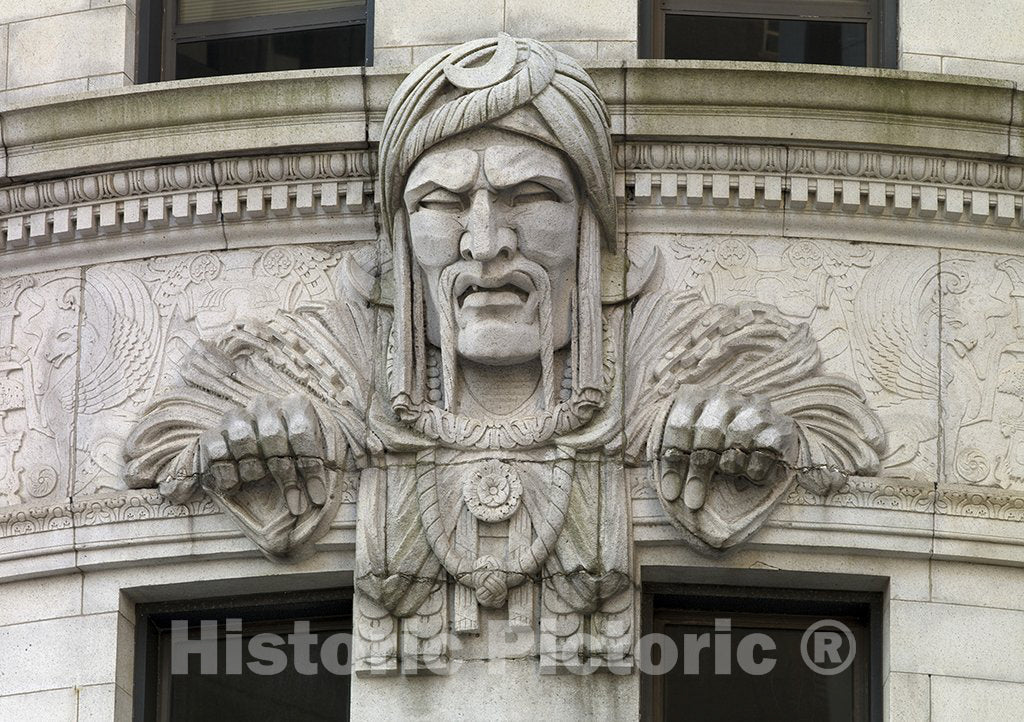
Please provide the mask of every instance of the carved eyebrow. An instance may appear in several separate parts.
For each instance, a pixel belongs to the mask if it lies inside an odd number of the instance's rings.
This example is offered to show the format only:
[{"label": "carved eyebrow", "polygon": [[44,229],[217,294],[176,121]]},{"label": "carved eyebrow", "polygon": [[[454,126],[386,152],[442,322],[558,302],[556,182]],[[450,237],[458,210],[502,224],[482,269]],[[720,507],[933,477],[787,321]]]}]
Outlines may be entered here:
[{"label": "carved eyebrow", "polygon": [[536,183],[548,188],[559,196],[562,201],[574,199],[574,188],[563,180],[558,178],[541,174],[532,173],[525,177],[519,180],[513,178],[511,182],[505,183],[495,184],[495,188],[502,190],[513,189],[526,183]]},{"label": "carved eyebrow", "polygon": [[426,194],[436,189],[444,189],[457,194],[463,194],[471,188],[476,179],[479,169],[478,155],[470,150],[467,155],[471,154],[474,162],[470,173],[460,173],[456,170],[459,166],[466,167],[465,158],[453,158],[445,165],[435,164],[429,168],[417,167],[411,172],[403,196],[404,203],[409,206],[417,202]]},{"label": "carved eyebrow", "polygon": [[518,158],[514,157],[500,160],[511,161],[497,167],[493,165],[494,157],[488,157],[485,167],[488,183],[497,189],[504,190],[528,182],[536,182],[549,188],[564,200],[572,200],[575,196],[575,187],[571,179],[562,177],[559,165],[547,159],[540,160],[533,158],[530,164],[517,163]]}]

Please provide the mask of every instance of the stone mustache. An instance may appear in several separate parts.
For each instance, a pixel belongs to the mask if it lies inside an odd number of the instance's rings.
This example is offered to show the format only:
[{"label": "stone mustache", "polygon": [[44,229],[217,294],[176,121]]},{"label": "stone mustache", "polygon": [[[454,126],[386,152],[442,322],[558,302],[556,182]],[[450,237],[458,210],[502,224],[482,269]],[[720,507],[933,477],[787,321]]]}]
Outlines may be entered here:
[{"label": "stone mustache", "polygon": [[731,547],[754,533],[794,482],[821,493],[841,486],[848,475],[877,472],[884,432],[852,380],[822,373],[816,342],[806,326],[790,323],[769,305],[709,306],[697,296],[662,289],[656,252],[633,258],[618,243],[608,111],[589,76],[575,61],[540,42],[501,36],[449,49],[421,65],[403,82],[388,107],[379,148],[382,235],[372,263],[349,260],[337,303],[307,306],[264,323],[248,323],[197,351],[184,372],[185,383],[151,406],[125,445],[130,486],[156,486],[174,502],[207,493],[270,558],[287,559],[309,552],[334,519],[345,484],[358,484],[357,581],[367,664],[387,667],[399,626],[421,661],[445,654],[436,644],[438,625],[469,633],[480,629],[481,608],[505,609],[511,622],[532,629],[538,592],[542,628],[565,640],[588,619],[594,657],[629,644],[633,594],[627,468],[649,468],[658,497],[686,543],[706,553]]}]

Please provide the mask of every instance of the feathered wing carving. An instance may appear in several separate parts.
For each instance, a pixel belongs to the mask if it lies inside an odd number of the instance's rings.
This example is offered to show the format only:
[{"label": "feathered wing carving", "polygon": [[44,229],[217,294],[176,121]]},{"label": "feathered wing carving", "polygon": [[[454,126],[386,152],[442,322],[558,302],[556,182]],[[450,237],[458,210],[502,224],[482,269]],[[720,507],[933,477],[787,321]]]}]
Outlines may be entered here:
[{"label": "feathered wing carving", "polygon": [[884,389],[900,398],[913,399],[936,399],[940,385],[940,373],[936,362],[937,354],[926,347],[927,339],[919,330],[933,327],[937,304],[928,301],[937,293],[936,274],[928,272],[911,275],[892,272],[891,268],[911,267],[898,256],[890,260],[889,268],[882,268],[866,275],[856,299],[854,325],[861,338],[864,351],[858,358],[872,378]]},{"label": "feathered wing carving", "polygon": [[[84,366],[77,390],[77,405],[79,413],[90,414],[117,407],[145,386],[159,348],[159,320],[148,291],[142,281],[135,275],[101,270],[95,271],[98,277],[90,279],[82,341]],[[69,386],[61,396],[62,405],[69,410],[74,403],[76,389]]]},{"label": "feathered wing carving", "polygon": [[341,496],[340,480],[347,467],[365,454],[365,416],[370,393],[375,311],[361,299],[346,296],[341,303],[304,305],[292,312],[281,312],[268,323],[250,322],[239,325],[215,343],[203,342],[195,349],[182,374],[183,386],[172,389],[148,407],[125,444],[126,482],[133,488],[159,486],[161,493],[174,503],[182,503],[200,494],[198,436],[218,424],[227,410],[246,406],[259,395],[279,399],[296,393],[310,399],[323,425],[330,459],[324,459],[332,484],[330,502],[293,519],[277,495],[257,488],[239,493],[232,502],[214,496],[219,505],[237,518],[244,532],[271,556],[288,556],[328,523]]},{"label": "feathered wing carving", "polygon": [[[637,300],[627,336],[626,424],[629,460],[638,464],[656,460],[660,453],[660,432],[677,391],[682,385],[725,386],[745,395],[768,399],[776,411],[795,420],[800,433],[799,462],[793,474],[797,482],[820,494],[841,487],[849,475],[876,473],[885,442],[884,431],[876,415],[867,407],[862,390],[848,377],[823,373],[817,346],[806,324],[792,324],[771,306],[756,304],[706,306],[697,295],[651,292]],[[756,528],[782,493],[778,493],[746,513],[710,508],[706,512],[715,516],[722,537],[709,544],[718,548],[738,543]],[[687,513],[666,507],[676,522],[700,536],[693,519],[679,519]],[[724,490],[718,499],[736,502],[738,493]]]}]

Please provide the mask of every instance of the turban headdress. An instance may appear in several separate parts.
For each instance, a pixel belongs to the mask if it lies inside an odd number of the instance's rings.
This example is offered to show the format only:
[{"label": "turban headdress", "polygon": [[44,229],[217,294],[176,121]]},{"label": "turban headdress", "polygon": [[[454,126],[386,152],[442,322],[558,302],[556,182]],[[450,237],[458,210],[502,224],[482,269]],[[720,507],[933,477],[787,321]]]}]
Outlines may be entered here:
[{"label": "turban headdress", "polygon": [[456,135],[486,126],[501,128],[533,138],[562,151],[578,173],[586,195],[598,219],[606,247],[615,248],[615,203],[612,187],[612,153],[608,111],[591,79],[575,60],[533,39],[516,39],[504,34],[495,38],[474,40],[436,55],[414,70],[401,84],[388,106],[379,147],[379,163],[384,221],[389,238],[393,232],[394,214],[401,208],[404,179],[418,158],[431,147]]}]

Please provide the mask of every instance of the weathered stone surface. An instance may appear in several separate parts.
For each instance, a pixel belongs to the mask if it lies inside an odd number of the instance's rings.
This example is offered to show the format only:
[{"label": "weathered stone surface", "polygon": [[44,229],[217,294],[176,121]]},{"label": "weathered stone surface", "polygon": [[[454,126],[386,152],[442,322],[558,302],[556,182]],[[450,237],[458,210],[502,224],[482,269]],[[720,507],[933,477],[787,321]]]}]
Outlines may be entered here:
[{"label": "weathered stone surface", "polygon": [[630,682],[637,677],[602,674],[578,677],[562,675],[537,675],[535,665],[528,660],[465,662],[456,670],[458,685],[453,685],[443,677],[425,677],[406,678],[396,685],[393,680],[376,678],[353,678],[352,716],[367,720],[469,720],[478,719],[483,709],[490,719],[508,721],[523,719],[556,718],[561,720],[614,719],[637,719],[639,706],[639,686]]},{"label": "weathered stone surface", "polygon": [[931,481],[937,474],[935,444],[939,431],[936,413],[938,398],[938,253],[932,250],[816,241],[730,236],[674,236],[630,234],[632,250],[655,245],[664,250],[666,278],[677,293],[696,293],[709,304],[763,303],[775,308],[788,322],[809,325],[825,370],[855,379],[887,429],[887,447],[881,459],[886,474]]},{"label": "weathered stone surface", "polygon": [[[112,613],[98,615],[67,617],[44,621],[0,627],[0,643],[6,651],[6,661],[0,668],[0,688],[7,694],[15,695],[51,689],[101,684],[115,679],[118,651],[116,642],[120,615]],[[96,644],[94,640],[105,640],[103,645]]]},{"label": "weathered stone surface", "polygon": [[978,58],[1009,62],[1024,63],[1024,54],[1006,30],[1006,21],[1018,8],[1013,0],[988,0],[967,4],[953,0],[902,0],[899,6],[901,46],[905,51],[957,57]]},{"label": "weathered stone surface", "polygon": [[[637,4],[618,2],[614,0],[595,0],[587,5],[587,13],[581,13],[578,5],[566,0],[547,2],[540,0],[527,0],[523,2],[506,3],[503,31],[519,37],[532,37],[544,41],[586,40],[591,41],[621,41],[636,44]],[[579,60],[585,59],[574,55]]]},{"label": "weathered stone surface", "polygon": [[[486,37],[502,31],[505,6],[504,0],[458,0],[454,3],[449,0],[430,0],[414,5],[402,2],[385,2],[374,8],[374,46],[453,45],[469,37]],[[415,34],[408,33],[411,26],[416,28]],[[459,22],[452,22],[453,18],[458,18]]]},{"label": "weathered stone surface", "polygon": [[924,674],[910,674],[899,672],[890,672],[884,683],[887,717],[892,722],[930,722],[937,718],[931,712],[931,676]]},{"label": "weathered stone surface", "polygon": [[83,613],[82,604],[82,594],[83,578],[81,574],[69,574],[39,579],[33,579],[17,582],[8,582],[4,584],[5,604],[0,610],[0,627],[52,618],[69,617]]},{"label": "weathered stone surface", "polygon": [[977,678],[1015,682],[1024,682],[1024,673],[1018,666],[1005,664],[1008,650],[1019,649],[1024,642],[1023,612],[965,605],[901,601],[893,601],[890,605],[889,657],[892,671],[956,677]]},{"label": "weathered stone surface", "polygon": [[1024,408],[1021,400],[1024,390],[1018,379],[1024,367],[1020,338],[1024,311],[1018,298],[1024,294],[1024,263],[1016,256],[943,252],[941,284],[942,324],[943,404],[945,457],[944,482],[1024,489]]},{"label": "weathered stone surface", "polygon": [[[1019,134],[1020,118],[1013,118],[1013,85],[1005,82],[880,70],[830,68],[825,72],[793,66],[675,61],[623,61],[611,58],[586,63],[611,111],[614,133],[700,136],[803,145],[856,143],[891,149],[920,148],[932,152],[1005,156],[1009,139]],[[117,165],[139,164],[160,158],[176,163],[182,155],[224,156],[260,149],[364,144],[368,131],[373,142],[388,101],[401,78],[393,68],[365,69],[365,85],[359,68],[343,68],[180,81],[170,85],[142,86],[12,108],[4,113],[5,139],[10,156],[9,176],[20,178]],[[623,105],[630,106],[630,128],[622,124]],[[1008,151],[1016,159],[1024,155],[1017,141]]]},{"label": "weathered stone surface", "polygon": [[47,719],[65,721],[78,720],[80,690],[70,687],[38,692],[0,696],[0,717],[11,719]]},{"label": "weathered stone surface", "polygon": [[[16,152],[44,159],[38,173],[80,176],[20,184],[0,195],[1,257],[85,269],[4,277],[11,339],[49,379],[72,364],[74,437],[50,445],[71,452],[57,491],[0,513],[0,577],[23,578],[7,616],[20,625],[42,604],[54,615],[87,615],[52,629],[30,625],[44,641],[72,629],[121,657],[81,680],[60,666],[54,684],[80,685],[78,719],[128,714],[130,614],[134,601],[322,587],[328,569],[355,575],[357,651],[362,672],[449,671],[460,678],[356,679],[355,707],[368,715],[407,714],[451,692],[444,714],[472,717],[482,703],[536,705],[570,718],[581,711],[579,693],[607,714],[635,717],[638,676],[538,677],[535,673],[587,661],[628,673],[640,569],[655,564],[687,576],[694,567],[888,576],[886,692],[893,719],[915,719],[942,679],[947,700],[979,678],[1005,673],[1005,649],[1020,647],[1016,567],[978,567],[978,560],[1024,565],[1024,498],[1011,470],[1017,407],[1012,387],[1017,325],[1014,282],[1024,178],[1017,163],[971,156],[994,149],[978,136],[1007,140],[1002,85],[858,72],[815,79],[804,70],[776,71],[780,101],[727,127],[725,143],[713,118],[751,103],[749,81],[767,68],[663,66],[631,97],[641,121],[668,138],[604,146],[601,124],[556,111],[537,124],[533,106],[498,125],[453,112],[440,138],[416,139],[417,108],[407,135],[380,120],[399,78],[387,72],[301,74],[96,96],[84,130],[44,125],[34,143],[24,119],[53,105],[15,110]],[[185,452],[175,474],[125,474],[119,444],[139,422],[159,432],[141,445]],[[179,162],[154,175],[151,163],[189,151],[219,155],[322,142],[357,143],[383,138],[383,173],[363,148]],[[602,397],[595,413],[549,435],[537,417],[573,397],[587,362]],[[448,70],[451,95],[470,96],[502,74],[501,43],[490,43],[479,58]],[[504,659],[487,655],[484,639],[510,623],[529,641],[498,685],[489,677]],[[753,490],[751,460],[733,454],[771,428],[777,479]],[[622,131],[624,71],[610,62],[590,74]],[[60,314],[73,311],[82,353],[49,358]],[[695,99],[667,99],[655,79],[677,72],[697,79]],[[987,452],[991,474],[973,481],[958,460],[971,445]],[[19,637],[4,641],[9,658],[31,668],[41,657]],[[876,122],[899,95],[907,125],[887,135]],[[257,120],[241,89],[271,88],[270,111]],[[586,254],[594,238],[620,251],[597,271]],[[522,312],[548,277],[550,315]],[[823,89],[822,116],[798,122],[808,94]],[[163,125],[158,111],[194,94],[204,96]],[[488,272],[489,255],[522,266],[523,277]],[[3,431],[24,431],[24,408],[10,407]],[[203,139],[166,140],[200,118]],[[0,363],[0,381],[21,378],[28,364]],[[811,484],[807,471],[837,470],[837,484]],[[335,244],[372,240],[375,219],[387,230],[379,247]],[[140,167],[87,176],[78,172],[103,163]],[[79,307],[60,308],[62,282],[80,295]],[[716,558],[701,553],[748,539],[747,548]],[[95,119],[113,107],[128,124],[103,127]],[[96,152],[87,148],[101,130],[121,135]],[[947,134],[949,154],[935,156],[936,124]],[[255,556],[255,547],[294,563],[275,567]],[[696,137],[674,140],[697,108]],[[941,108],[944,94],[966,87],[970,97]],[[824,148],[828,115],[844,118]],[[440,631],[450,626],[464,644],[449,647]],[[33,588],[34,576],[72,572]],[[809,383],[819,391],[783,407]],[[181,397],[147,415],[175,387]],[[559,48],[589,54],[591,40]],[[165,490],[126,491],[125,480]],[[757,428],[730,428],[745,413]],[[119,611],[117,624],[87,626]],[[593,354],[572,356],[588,337]],[[88,102],[58,104],[73,115]],[[578,313],[589,298],[599,313]],[[716,455],[693,464],[696,450]]]},{"label": "weathered stone surface", "polygon": [[56,502],[69,496],[72,461],[69,443],[74,434],[75,378],[79,355],[78,342],[81,308],[80,270],[0,279],[0,502],[5,506],[44,501]]},{"label": "weathered stone surface", "polygon": [[931,680],[931,720],[938,722],[957,722],[982,719],[1003,722],[1009,722],[1020,719],[1024,712],[1024,683],[957,677],[933,676]]},{"label": "weathered stone surface", "polygon": [[[134,16],[123,6],[94,9],[83,13],[46,16],[14,23],[10,26],[9,54],[18,60],[8,68],[8,87],[30,86],[78,77],[83,77],[124,71],[129,53],[134,57],[133,47],[127,46],[129,18],[134,22]],[[98,53],[95,48],[103,48],[104,52]]]}]

